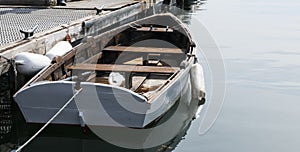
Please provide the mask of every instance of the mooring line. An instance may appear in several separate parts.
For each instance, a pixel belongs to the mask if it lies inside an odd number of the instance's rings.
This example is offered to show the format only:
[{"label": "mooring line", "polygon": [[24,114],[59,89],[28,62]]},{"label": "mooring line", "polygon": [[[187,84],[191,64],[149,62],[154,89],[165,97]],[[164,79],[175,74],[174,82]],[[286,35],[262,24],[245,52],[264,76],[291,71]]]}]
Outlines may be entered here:
[{"label": "mooring line", "polygon": [[6,60],[6,61],[10,61],[10,59],[1,54],[3,53],[0,53],[0,54],[0,58],[2,58]]},{"label": "mooring line", "polygon": [[41,128],[28,140],[21,146],[17,149],[15,150],[10,151],[12,152],[19,152],[27,145],[41,132],[57,117],[62,111],[63,109],[67,107],[70,102],[82,91],[82,88],[80,88],[64,105],[49,121],[48,119],[48,122]]}]

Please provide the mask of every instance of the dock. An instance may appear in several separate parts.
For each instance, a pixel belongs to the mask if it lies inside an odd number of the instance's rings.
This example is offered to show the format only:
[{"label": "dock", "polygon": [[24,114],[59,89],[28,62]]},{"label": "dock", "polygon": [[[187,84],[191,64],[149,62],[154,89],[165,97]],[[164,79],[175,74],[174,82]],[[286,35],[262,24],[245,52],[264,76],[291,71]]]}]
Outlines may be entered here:
[{"label": "dock", "polygon": [[[7,62],[14,57],[17,53],[24,52],[29,52],[43,54],[51,48],[59,41],[64,40],[67,33],[71,36],[73,42],[85,36],[98,33],[100,30],[116,23],[142,11],[145,4],[143,1],[124,0],[120,0],[112,2],[107,0],[89,0],[85,1],[68,2],[68,6],[30,6],[8,5],[0,5],[1,24],[0,43],[0,76],[8,71],[11,65]],[[27,38],[19,30],[29,30],[36,26],[33,37]],[[100,22],[96,29],[86,29],[83,26],[84,23],[95,23]]]}]

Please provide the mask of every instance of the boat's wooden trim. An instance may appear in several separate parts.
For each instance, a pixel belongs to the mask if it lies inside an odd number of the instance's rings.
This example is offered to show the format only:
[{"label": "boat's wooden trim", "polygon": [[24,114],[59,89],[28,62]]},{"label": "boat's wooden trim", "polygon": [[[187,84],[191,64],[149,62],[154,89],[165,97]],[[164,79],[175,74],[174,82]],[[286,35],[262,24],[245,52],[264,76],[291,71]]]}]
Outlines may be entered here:
[{"label": "boat's wooden trim", "polygon": [[105,64],[78,64],[68,67],[69,70],[77,70],[96,71],[105,71],[112,72],[110,71],[123,72],[128,72],[145,73],[174,73],[179,70],[181,69],[177,67],[167,67],[149,66],[142,66],[124,65]]},{"label": "boat's wooden trim", "polygon": [[164,48],[148,47],[141,47],[125,46],[110,46],[105,48],[104,47],[103,51],[109,51],[126,52],[143,53],[155,53],[172,54],[184,54],[186,51],[179,48]]}]

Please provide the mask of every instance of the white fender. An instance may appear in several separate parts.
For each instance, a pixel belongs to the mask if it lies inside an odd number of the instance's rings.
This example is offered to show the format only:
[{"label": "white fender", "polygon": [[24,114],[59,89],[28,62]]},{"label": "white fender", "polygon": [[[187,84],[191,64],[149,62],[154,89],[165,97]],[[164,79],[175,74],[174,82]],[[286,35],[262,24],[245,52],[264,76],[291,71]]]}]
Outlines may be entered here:
[{"label": "white fender", "polygon": [[14,59],[15,59],[16,66],[17,72],[18,72],[25,75],[32,75],[38,72],[45,67],[50,65],[51,64],[51,60],[47,57],[43,55],[26,52],[22,52],[17,54]]},{"label": "white fender", "polygon": [[123,83],[124,85],[125,79],[120,73],[116,72],[111,72],[109,75],[108,82],[109,80],[109,84],[116,86],[121,86]]},{"label": "white fender", "polygon": [[46,55],[51,61],[54,57],[58,56],[62,56],[66,54],[72,50],[73,48],[69,42],[65,41],[61,41],[59,42],[52,48],[46,53]]},{"label": "white fender", "polygon": [[193,64],[190,71],[190,75],[192,87],[192,97],[200,100],[205,97],[205,84],[203,70],[202,66],[198,63],[194,63],[196,64]]}]

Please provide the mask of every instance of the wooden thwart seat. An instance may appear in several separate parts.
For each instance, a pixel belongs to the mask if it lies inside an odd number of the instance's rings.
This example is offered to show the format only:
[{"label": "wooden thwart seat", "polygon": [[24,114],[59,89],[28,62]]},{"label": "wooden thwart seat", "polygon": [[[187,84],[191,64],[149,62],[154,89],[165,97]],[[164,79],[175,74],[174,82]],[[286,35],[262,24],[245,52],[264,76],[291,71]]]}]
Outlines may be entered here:
[{"label": "wooden thwart seat", "polygon": [[148,47],[141,47],[125,46],[110,46],[105,48],[104,47],[103,51],[109,51],[126,52],[143,53],[157,53],[166,54],[164,53],[173,54],[182,54],[186,51],[179,48],[164,48]]},{"label": "wooden thwart seat", "polygon": [[180,70],[180,68],[176,67],[167,67],[147,66],[140,66],[126,65],[122,65],[104,64],[79,64],[71,66],[67,69],[72,70],[77,70],[96,71],[100,71],[113,72],[111,71],[120,72],[125,72],[125,87],[129,89],[132,87],[132,80],[131,73],[158,73],[171,74],[176,72]]},{"label": "wooden thwart seat", "polygon": [[76,65],[71,66],[67,69],[72,70],[77,70],[96,71],[105,71],[109,72],[113,71],[120,72],[127,72],[146,73],[166,73],[166,74],[170,73],[174,73],[180,69],[181,68],[175,67],[166,67],[148,66],[140,66],[126,65],[122,65],[104,64],[78,64]]}]

